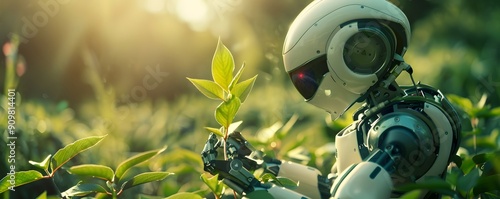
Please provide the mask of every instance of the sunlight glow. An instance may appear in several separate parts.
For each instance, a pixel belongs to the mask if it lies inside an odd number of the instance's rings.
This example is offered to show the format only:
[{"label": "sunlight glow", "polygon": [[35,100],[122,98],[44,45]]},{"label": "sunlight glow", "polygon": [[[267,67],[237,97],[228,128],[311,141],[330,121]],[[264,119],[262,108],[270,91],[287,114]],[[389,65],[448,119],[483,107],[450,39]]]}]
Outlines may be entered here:
[{"label": "sunlight glow", "polygon": [[199,31],[206,29],[210,20],[209,9],[208,5],[207,5],[206,1],[202,0],[177,0],[176,11],[180,19],[190,24],[192,29]]},{"label": "sunlight glow", "polygon": [[153,13],[159,13],[163,11],[165,7],[165,0],[147,0],[145,4],[145,9],[150,12]]}]

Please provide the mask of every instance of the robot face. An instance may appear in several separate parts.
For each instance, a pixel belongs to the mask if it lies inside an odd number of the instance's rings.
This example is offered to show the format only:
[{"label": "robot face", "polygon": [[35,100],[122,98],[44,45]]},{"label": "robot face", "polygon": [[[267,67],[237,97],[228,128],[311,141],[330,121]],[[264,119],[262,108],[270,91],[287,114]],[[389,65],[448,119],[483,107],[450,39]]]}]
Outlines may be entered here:
[{"label": "robot face", "polygon": [[311,99],[317,91],[324,77],[329,71],[326,59],[326,56],[322,56],[307,63],[293,71],[289,72],[290,77],[295,87],[303,97],[307,100]]},{"label": "robot face", "polygon": [[290,77],[295,87],[304,98],[310,103],[328,111],[334,119],[338,117],[372,86],[377,82],[382,75],[388,70],[390,62],[394,54],[394,38],[384,26],[377,23],[368,23],[365,21],[355,21],[340,28],[330,41],[330,45],[326,54],[318,57],[289,72]]},{"label": "robot face", "polygon": [[395,55],[403,56],[409,42],[410,31],[409,22],[402,11],[386,0],[322,0],[314,1],[306,8],[299,15],[292,24],[287,35],[283,49],[283,54],[285,69],[289,74],[295,87],[304,98],[308,102],[331,113],[333,120],[342,114],[354,103],[362,100],[364,95],[374,86],[385,79],[394,66],[393,61]]}]

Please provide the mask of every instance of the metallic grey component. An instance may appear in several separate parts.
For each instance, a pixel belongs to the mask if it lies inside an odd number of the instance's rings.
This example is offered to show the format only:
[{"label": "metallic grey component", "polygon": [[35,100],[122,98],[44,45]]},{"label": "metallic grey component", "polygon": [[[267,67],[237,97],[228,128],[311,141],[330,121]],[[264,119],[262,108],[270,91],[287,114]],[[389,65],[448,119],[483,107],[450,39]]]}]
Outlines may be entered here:
[{"label": "metallic grey component", "polygon": [[374,74],[386,67],[390,60],[393,55],[391,52],[392,48],[390,43],[386,35],[384,35],[382,31],[373,27],[368,27],[364,28],[360,28],[360,32],[356,33],[352,37],[348,39],[344,46],[343,58],[348,68],[357,73],[362,74]]},{"label": "metallic grey component", "polygon": [[429,169],[435,161],[437,157],[435,144],[437,141],[432,130],[426,122],[419,117],[420,113],[416,111],[406,111],[397,111],[383,116],[376,121],[368,133],[367,143],[370,150],[382,149],[390,153],[396,153],[400,155],[400,158],[393,159],[397,165],[394,173],[399,179],[406,179],[403,181],[413,181],[424,175]]}]

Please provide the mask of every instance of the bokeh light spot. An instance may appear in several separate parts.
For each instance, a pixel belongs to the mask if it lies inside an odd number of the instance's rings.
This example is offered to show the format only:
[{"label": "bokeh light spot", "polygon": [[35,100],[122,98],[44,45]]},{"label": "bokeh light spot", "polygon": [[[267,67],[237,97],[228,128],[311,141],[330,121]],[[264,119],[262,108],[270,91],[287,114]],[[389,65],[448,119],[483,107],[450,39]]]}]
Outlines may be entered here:
[{"label": "bokeh light spot", "polygon": [[209,21],[210,21],[209,8],[207,4],[204,0],[177,0],[176,10],[178,17],[182,20],[190,24],[191,28],[196,31],[201,31],[205,29],[208,25]]}]

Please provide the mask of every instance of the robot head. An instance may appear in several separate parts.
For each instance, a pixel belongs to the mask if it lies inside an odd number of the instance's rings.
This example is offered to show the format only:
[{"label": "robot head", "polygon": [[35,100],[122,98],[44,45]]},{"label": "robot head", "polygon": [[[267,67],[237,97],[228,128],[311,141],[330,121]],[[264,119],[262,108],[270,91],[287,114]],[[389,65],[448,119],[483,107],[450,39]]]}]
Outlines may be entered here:
[{"label": "robot head", "polygon": [[286,37],[283,49],[283,54],[285,69],[289,74],[295,87],[306,101],[329,112],[334,120],[341,115],[353,104],[357,101],[361,101],[362,97],[375,85],[386,78],[391,70],[395,67],[394,56],[403,56],[408,46],[410,35],[410,28],[408,20],[401,10],[386,0],[316,0],[306,7],[298,16],[292,24]]}]

